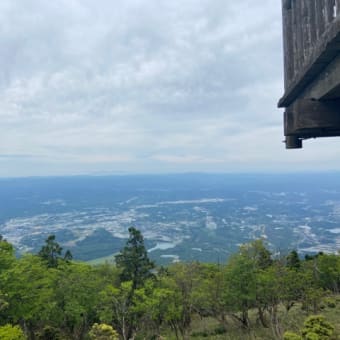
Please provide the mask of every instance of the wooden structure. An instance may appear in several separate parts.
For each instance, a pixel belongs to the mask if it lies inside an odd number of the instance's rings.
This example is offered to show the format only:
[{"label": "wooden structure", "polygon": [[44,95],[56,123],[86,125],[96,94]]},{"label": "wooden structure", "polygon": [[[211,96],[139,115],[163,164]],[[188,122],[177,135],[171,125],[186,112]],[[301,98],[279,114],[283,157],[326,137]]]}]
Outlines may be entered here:
[{"label": "wooden structure", "polygon": [[285,92],[278,105],[285,108],[284,119],[284,133],[286,137],[286,148],[302,148],[302,139],[321,137],[340,136],[340,0],[282,0],[283,20],[284,64]]}]

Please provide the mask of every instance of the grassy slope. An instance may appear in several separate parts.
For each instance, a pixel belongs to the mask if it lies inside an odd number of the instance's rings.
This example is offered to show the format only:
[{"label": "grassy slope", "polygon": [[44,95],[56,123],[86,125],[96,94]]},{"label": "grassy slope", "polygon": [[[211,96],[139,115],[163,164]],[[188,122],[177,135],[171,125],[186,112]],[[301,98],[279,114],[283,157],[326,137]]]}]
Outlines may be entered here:
[{"label": "grassy slope", "polygon": [[[251,321],[252,325],[251,330],[247,331],[243,330],[240,326],[231,320],[228,320],[227,332],[220,334],[216,334],[221,327],[215,319],[209,318],[205,318],[201,319],[197,317],[193,319],[190,339],[204,340],[202,339],[221,340],[276,340],[272,333],[270,328],[266,329],[256,323],[256,312],[251,313]],[[298,333],[303,326],[304,321],[308,315],[305,311],[301,310],[301,305],[296,304],[286,315],[282,309],[281,313],[282,327],[284,331],[292,331]],[[333,308],[326,307],[318,313],[325,316],[327,320],[335,326],[336,337],[333,339],[340,339],[340,296],[336,296],[337,302],[337,306]],[[172,335],[167,335],[166,340],[173,340],[176,338]]]}]

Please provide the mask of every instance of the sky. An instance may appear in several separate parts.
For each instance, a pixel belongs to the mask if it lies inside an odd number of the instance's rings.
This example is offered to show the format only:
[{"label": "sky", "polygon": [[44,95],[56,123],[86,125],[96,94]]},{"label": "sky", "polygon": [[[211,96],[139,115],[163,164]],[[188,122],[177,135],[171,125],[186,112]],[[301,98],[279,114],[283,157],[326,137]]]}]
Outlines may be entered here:
[{"label": "sky", "polygon": [[281,18],[281,0],[263,0],[260,5],[252,0],[114,0],[0,0],[0,177],[91,174],[130,173],[212,172],[275,172],[317,170],[340,170],[340,159],[338,155],[340,139],[321,139],[306,141],[302,150],[286,150],[283,143],[282,110],[277,108],[277,103],[283,92]]}]

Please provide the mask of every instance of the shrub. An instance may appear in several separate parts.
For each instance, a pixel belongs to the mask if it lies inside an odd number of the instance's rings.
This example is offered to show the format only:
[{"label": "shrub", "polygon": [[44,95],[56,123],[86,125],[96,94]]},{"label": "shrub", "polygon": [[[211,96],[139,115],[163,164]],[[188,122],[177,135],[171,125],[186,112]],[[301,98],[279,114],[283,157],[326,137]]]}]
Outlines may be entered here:
[{"label": "shrub", "polygon": [[48,339],[49,340],[62,340],[62,338],[59,330],[55,328],[50,326],[45,326],[42,331],[37,334],[37,339],[42,340]]},{"label": "shrub", "polygon": [[226,328],[224,326],[220,326],[216,328],[215,327],[214,334],[217,335],[221,335],[226,333]]},{"label": "shrub", "polygon": [[285,332],[284,335],[284,340],[302,340],[302,337],[295,333],[291,332]]},{"label": "shrub", "polygon": [[19,326],[13,326],[9,324],[6,325],[1,327],[0,328],[0,339],[3,340],[25,340],[26,338],[23,332]]},{"label": "shrub", "polygon": [[119,339],[118,334],[111,326],[103,323],[101,324],[95,323],[92,327],[89,333],[89,336],[91,340],[117,340]]},{"label": "shrub", "polygon": [[326,340],[330,339],[334,332],[334,326],[324,319],[326,318],[321,315],[313,315],[309,317],[308,317],[304,323],[304,327],[302,330],[302,334],[304,339],[309,340]]},{"label": "shrub", "polygon": [[336,306],[336,300],[332,298],[329,297],[324,299],[324,303],[325,303],[327,307],[331,308],[335,308]]}]

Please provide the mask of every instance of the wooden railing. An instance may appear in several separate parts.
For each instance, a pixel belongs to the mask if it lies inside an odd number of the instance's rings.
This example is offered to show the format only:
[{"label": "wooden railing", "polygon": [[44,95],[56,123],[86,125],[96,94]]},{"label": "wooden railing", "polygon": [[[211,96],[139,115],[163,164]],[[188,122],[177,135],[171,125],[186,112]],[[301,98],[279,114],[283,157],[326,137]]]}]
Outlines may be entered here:
[{"label": "wooden railing", "polygon": [[340,19],[340,0],[283,0],[283,28],[284,50],[285,74],[285,89],[287,90],[297,79],[306,68],[311,61],[315,48],[319,41],[323,39],[323,36],[336,20]]}]

